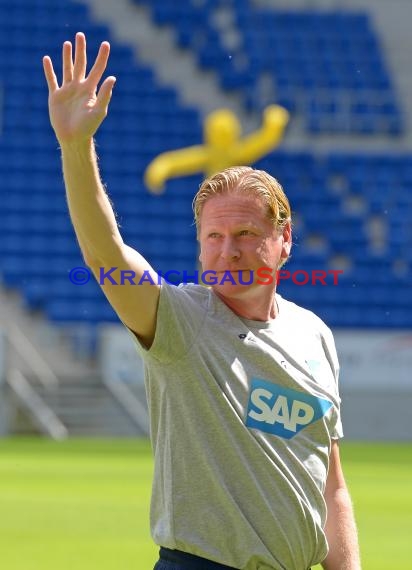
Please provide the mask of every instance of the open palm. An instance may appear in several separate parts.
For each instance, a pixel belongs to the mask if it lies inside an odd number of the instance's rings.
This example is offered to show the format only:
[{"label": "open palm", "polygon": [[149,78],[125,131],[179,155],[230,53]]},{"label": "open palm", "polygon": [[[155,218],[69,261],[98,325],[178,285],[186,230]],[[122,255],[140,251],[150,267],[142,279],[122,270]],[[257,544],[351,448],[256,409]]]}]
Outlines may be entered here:
[{"label": "open palm", "polygon": [[64,42],[63,47],[63,78],[60,88],[49,56],[43,57],[43,67],[49,90],[49,113],[52,126],[60,143],[77,142],[92,137],[107,114],[108,105],[110,100],[115,79],[114,77],[107,77],[97,92],[97,86],[106,68],[111,46],[106,42],[102,43],[93,66],[86,77],[87,60],[86,51],[86,40],[84,34],[77,33],[76,38],[74,63],[72,56],[72,42]]}]

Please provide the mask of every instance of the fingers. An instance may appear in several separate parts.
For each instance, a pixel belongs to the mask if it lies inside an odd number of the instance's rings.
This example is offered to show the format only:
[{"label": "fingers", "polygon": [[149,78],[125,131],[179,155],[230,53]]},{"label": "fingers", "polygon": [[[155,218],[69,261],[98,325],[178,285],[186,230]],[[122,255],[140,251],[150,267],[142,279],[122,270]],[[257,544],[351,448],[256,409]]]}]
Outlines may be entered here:
[{"label": "fingers", "polygon": [[72,50],[72,46],[71,42],[67,41],[63,45],[62,57],[63,59],[63,82],[68,82],[72,81],[73,77],[73,71]]},{"label": "fingers", "polygon": [[103,42],[100,46],[100,48],[94,64],[88,75],[87,80],[91,85],[94,89],[99,82],[106,68],[109,55],[110,51],[110,44],[107,42]]},{"label": "fingers", "polygon": [[43,66],[44,72],[48,87],[50,93],[54,92],[58,88],[58,84],[56,76],[54,71],[52,62],[49,56],[45,56],[43,59]]},{"label": "fingers", "polygon": [[80,32],[76,34],[75,53],[75,57],[73,71],[73,80],[82,80],[85,78],[87,62],[86,47],[86,39],[84,34]]},{"label": "fingers", "polygon": [[99,90],[96,101],[96,106],[103,114],[107,114],[107,109],[112,95],[112,91],[117,78],[111,76],[106,78]]},{"label": "fingers", "polygon": [[[62,50],[63,84],[74,80],[81,81],[85,79],[87,64],[86,43],[86,39],[84,34],[80,32],[76,34],[75,47],[75,59],[73,65],[72,43],[69,41],[64,42]],[[97,85],[101,79],[106,68],[110,50],[110,44],[104,41],[100,46],[99,51],[94,64],[87,78],[87,81],[92,91],[96,90]],[[58,88],[58,84],[51,60],[49,56],[43,57],[43,66],[45,75],[50,93]],[[108,98],[106,105],[110,99],[111,93],[115,80],[114,78],[107,78],[108,83],[102,91],[103,85],[100,92],[103,99]],[[105,90],[109,89],[110,94]]]}]

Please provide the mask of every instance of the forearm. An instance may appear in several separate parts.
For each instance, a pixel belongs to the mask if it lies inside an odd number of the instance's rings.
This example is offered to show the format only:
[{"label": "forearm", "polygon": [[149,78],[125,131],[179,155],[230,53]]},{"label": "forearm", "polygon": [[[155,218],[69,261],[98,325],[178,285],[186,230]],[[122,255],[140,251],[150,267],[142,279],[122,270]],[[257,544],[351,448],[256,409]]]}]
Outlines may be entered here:
[{"label": "forearm", "polygon": [[100,178],[93,139],[80,142],[65,143],[61,145],[63,170],[68,206],[72,222],[86,263],[102,263],[116,258],[122,244],[122,240],[111,205]]},{"label": "forearm", "polygon": [[356,525],[351,500],[348,492],[346,488],[338,488],[328,500],[328,516],[325,530],[329,546],[329,553],[322,565],[325,570],[360,570],[361,566]]}]

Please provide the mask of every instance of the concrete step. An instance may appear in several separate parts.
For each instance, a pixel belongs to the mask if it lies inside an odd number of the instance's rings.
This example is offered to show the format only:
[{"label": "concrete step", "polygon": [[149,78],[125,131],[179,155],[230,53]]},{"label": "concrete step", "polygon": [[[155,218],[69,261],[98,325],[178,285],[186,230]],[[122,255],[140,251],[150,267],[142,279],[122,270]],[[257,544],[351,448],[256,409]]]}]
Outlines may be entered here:
[{"label": "concrete step", "polygon": [[69,435],[82,435],[99,434],[107,436],[113,435],[134,436],[139,436],[143,435],[140,429],[135,424],[123,408],[112,395],[108,388],[103,383],[72,382],[62,383],[57,387],[50,390],[33,382],[36,392],[53,411],[69,431]]}]

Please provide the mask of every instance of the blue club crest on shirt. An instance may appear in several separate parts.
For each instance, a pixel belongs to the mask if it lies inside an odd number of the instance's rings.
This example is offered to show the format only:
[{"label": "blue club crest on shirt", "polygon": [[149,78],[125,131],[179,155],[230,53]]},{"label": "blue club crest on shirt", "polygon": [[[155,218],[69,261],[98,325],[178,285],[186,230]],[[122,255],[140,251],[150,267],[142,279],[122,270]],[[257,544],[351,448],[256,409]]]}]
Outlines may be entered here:
[{"label": "blue club crest on shirt", "polygon": [[325,415],[332,405],[330,401],[301,392],[280,386],[264,380],[252,378],[246,421],[246,426],[287,439],[291,438],[299,432]]}]

